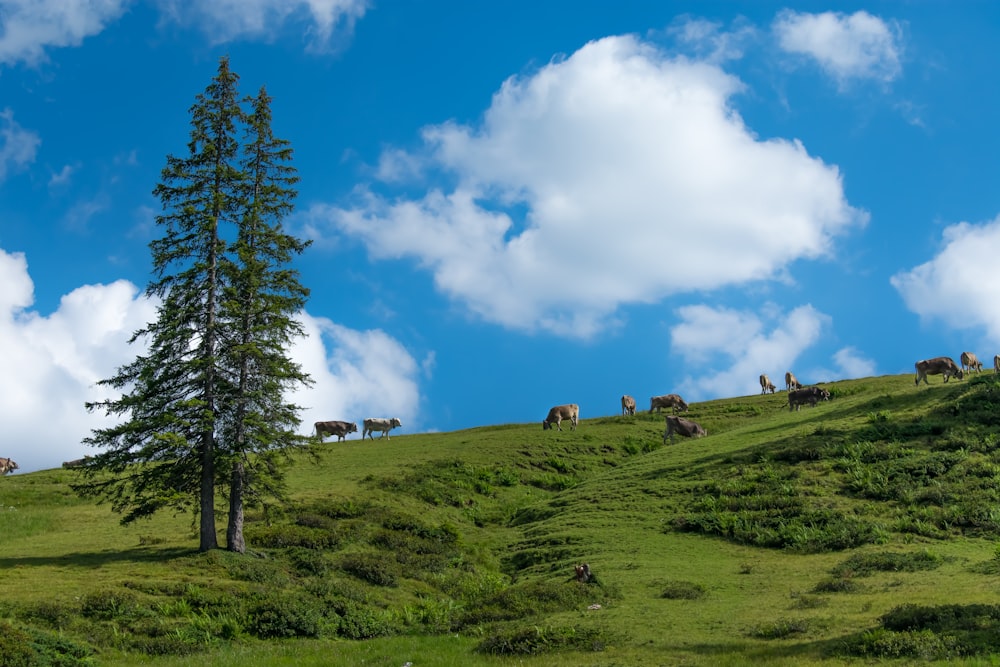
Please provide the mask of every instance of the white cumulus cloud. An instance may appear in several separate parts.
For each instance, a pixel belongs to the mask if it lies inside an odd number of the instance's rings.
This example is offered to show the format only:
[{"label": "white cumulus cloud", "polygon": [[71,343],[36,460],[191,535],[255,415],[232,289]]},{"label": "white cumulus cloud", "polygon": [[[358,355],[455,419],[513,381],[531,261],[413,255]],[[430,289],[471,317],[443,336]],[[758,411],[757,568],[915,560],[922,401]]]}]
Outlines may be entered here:
[{"label": "white cumulus cloud", "polygon": [[337,33],[350,35],[357,20],[362,18],[369,5],[369,0],[213,0],[209,2],[192,3],[181,0],[158,0],[162,12],[174,21],[183,25],[196,24],[214,43],[222,43],[238,39],[248,38],[272,39],[279,28],[289,22],[305,22],[308,45],[315,50],[326,50],[334,46],[331,42]]},{"label": "white cumulus cloud", "polygon": [[[93,429],[112,425],[101,412],[87,413],[83,404],[111,397],[110,389],[96,384],[145,351],[127,343],[133,332],[156,318],[156,303],[145,297],[135,285],[123,279],[107,285],[84,285],[63,296],[57,309],[47,316],[33,310],[34,290],[25,255],[0,251],[0,347],[4,352],[0,357],[0,455],[15,459],[23,472],[55,467],[94,451],[81,442]],[[309,432],[314,421],[336,419],[359,421],[368,416],[398,416],[408,428],[416,428],[420,367],[401,344],[383,331],[355,331],[304,313],[300,316],[308,336],[298,339],[289,353],[315,380],[314,386],[300,389],[288,398],[303,408],[301,433]]]},{"label": "white cumulus cloud", "polygon": [[[351,206],[315,206],[308,216],[313,225],[325,218],[334,233],[360,238],[374,259],[413,258],[434,276],[436,287],[486,320],[524,331],[542,330],[569,337],[590,338],[615,320],[615,312],[622,304],[654,302],[673,294],[779,277],[791,261],[827,255],[834,237],[867,220],[867,214],[848,205],[838,169],[809,154],[800,141],[779,139],[759,140],[731,105],[731,98],[742,90],[741,82],[714,65],[670,57],[633,36],[619,36],[592,42],[565,59],[553,61],[530,76],[509,78],[497,91],[480,124],[474,127],[449,122],[424,129],[425,153],[411,161],[448,177],[453,187],[428,186],[426,195],[416,199],[390,198],[366,189]],[[391,148],[391,164],[411,164]]]},{"label": "white cumulus cloud", "polygon": [[[783,386],[784,371],[792,370],[799,355],[817,342],[823,330],[831,326],[831,318],[809,305],[800,306],[785,314],[772,306],[761,313],[693,304],[677,310],[682,321],[671,330],[671,349],[683,357],[688,364],[699,369],[699,374],[685,376],[679,384],[685,396],[694,400],[760,393],[759,375],[767,374],[776,386]],[[801,373],[796,373],[803,382],[808,381]]]},{"label": "white cumulus cloud", "polygon": [[98,34],[110,23],[117,20],[126,10],[130,0],[0,0],[0,64],[11,64],[22,61],[32,66],[46,59],[45,49],[49,47],[79,46],[85,38]]},{"label": "white cumulus cloud", "polygon": [[813,58],[822,69],[843,85],[850,79],[873,79],[884,82],[891,81],[900,75],[901,33],[898,25],[862,11],[849,15],[831,12],[812,14],[786,10],[779,14],[773,25],[780,47],[785,51]]},{"label": "white cumulus cloud", "polygon": [[944,230],[942,247],[932,259],[909,270],[897,273],[890,280],[910,310],[924,318],[940,320],[945,326],[955,329],[981,329],[993,344],[1000,345],[1000,278],[996,268],[997,258],[1000,254],[1000,216],[991,221],[979,224],[964,222],[949,226]]}]

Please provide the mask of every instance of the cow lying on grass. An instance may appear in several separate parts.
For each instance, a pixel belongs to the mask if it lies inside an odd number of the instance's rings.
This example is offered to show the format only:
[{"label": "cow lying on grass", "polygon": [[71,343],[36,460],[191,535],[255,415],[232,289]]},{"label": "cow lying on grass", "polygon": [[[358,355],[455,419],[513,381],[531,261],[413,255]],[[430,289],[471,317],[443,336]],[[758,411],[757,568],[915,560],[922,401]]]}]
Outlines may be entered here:
[{"label": "cow lying on grass", "polygon": [[818,387],[807,387],[801,389],[793,390],[788,392],[788,403],[790,411],[794,410],[798,411],[800,406],[807,403],[814,407],[819,400],[829,400],[831,395],[828,390]]},{"label": "cow lying on grass", "polygon": [[665,416],[666,426],[663,437],[664,444],[669,439],[672,444],[675,432],[681,436],[694,438],[706,436],[707,432],[702,426],[695,422],[684,418],[672,415]]}]

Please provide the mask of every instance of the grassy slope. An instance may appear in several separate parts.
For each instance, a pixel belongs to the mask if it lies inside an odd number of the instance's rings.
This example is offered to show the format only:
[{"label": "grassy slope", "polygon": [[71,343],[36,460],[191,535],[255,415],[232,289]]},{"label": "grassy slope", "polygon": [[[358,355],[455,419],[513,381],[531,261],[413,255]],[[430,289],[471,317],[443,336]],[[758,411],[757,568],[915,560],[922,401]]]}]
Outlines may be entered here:
[{"label": "grassy slope", "polygon": [[[793,468],[809,503],[841,513],[893,520],[882,503],[844,493],[829,466],[783,463],[779,455],[790,448],[839,446],[878,421],[877,413],[897,424],[947,414],[969,383],[914,387],[910,375],[833,382],[835,401],[789,413],[783,393],[719,400],[692,405],[690,416],[706,426],[710,437],[660,447],[663,417],[646,415],[585,419],[577,432],[545,432],[536,424],[495,426],[450,433],[397,436],[388,441],[329,443],[317,466],[302,458],[288,478],[293,497],[302,502],[322,498],[366,498],[439,522],[457,524],[466,545],[500,564],[517,579],[568,580],[574,563],[587,561],[605,588],[593,590],[601,610],[578,609],[548,616],[540,624],[602,627],[628,637],[600,653],[559,653],[515,661],[526,665],[744,664],[748,661],[787,664],[846,662],[822,657],[830,643],[876,625],[880,615],[904,602],[930,604],[993,602],[997,577],[979,572],[995,558],[995,543],[986,537],[935,538],[889,531],[887,544],[860,546],[857,551],[931,551],[942,565],[926,572],[880,572],[864,578],[859,590],[848,594],[816,593],[816,587],[855,550],[814,553],[759,548],[672,528],[677,517],[690,514],[708,485],[759,473],[760,463],[778,455],[771,466],[781,471]],[[125,581],[196,583],[205,579],[203,556],[195,555],[191,518],[165,516],[124,529],[105,508],[82,503],[68,490],[69,471],[54,470],[0,479],[0,575],[7,605],[29,605],[51,600],[70,600]],[[246,647],[220,649],[212,664],[328,664],[335,657],[344,664],[486,665],[513,662],[471,654],[477,637],[400,637],[356,642],[316,640],[279,643],[250,642]],[[454,467],[495,480],[499,470],[521,483],[477,489],[463,482],[439,505],[421,500],[436,490],[427,481]],[[668,599],[661,594],[679,583],[703,589],[700,600]],[[760,639],[763,629],[784,624],[802,629],[779,640]],[[173,665],[204,664],[204,656],[150,660],[149,664]],[[136,657],[106,653],[101,662],[134,664]],[[406,583],[393,593],[403,605],[414,599]],[[953,419],[948,428],[960,432],[964,426]],[[395,480],[395,486],[372,480]]]}]

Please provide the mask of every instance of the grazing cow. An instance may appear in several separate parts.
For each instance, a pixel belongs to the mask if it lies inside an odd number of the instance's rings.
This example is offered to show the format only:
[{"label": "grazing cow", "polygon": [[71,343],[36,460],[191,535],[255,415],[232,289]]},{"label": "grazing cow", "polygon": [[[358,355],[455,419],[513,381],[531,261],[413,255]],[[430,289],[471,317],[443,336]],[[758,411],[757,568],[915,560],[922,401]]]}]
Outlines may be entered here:
[{"label": "grazing cow", "polygon": [[956,377],[961,381],[964,377],[964,371],[949,357],[939,357],[931,359],[919,361],[915,363],[916,374],[915,385],[918,385],[922,379],[928,385],[927,375],[933,375],[942,374],[944,378],[944,382],[947,383],[950,377]]},{"label": "grazing cow", "polygon": [[671,408],[675,413],[688,411],[688,405],[678,394],[668,394],[664,395],[651,397],[650,402],[650,413],[666,408]]},{"label": "grazing cow", "polygon": [[983,364],[978,359],[974,352],[962,352],[960,356],[961,367],[964,372],[971,372],[974,370],[981,373]]},{"label": "grazing cow", "polygon": [[665,416],[666,426],[663,437],[664,444],[669,439],[672,444],[673,440],[673,435],[676,433],[682,436],[695,438],[707,435],[707,431],[700,425],[693,421],[673,415]]},{"label": "grazing cow", "polygon": [[621,398],[622,415],[634,415],[636,411],[636,403],[634,398],[629,395],[623,395]]},{"label": "grazing cow", "polygon": [[19,468],[16,462],[9,458],[4,458],[0,457],[0,475],[5,475],[11,473]]},{"label": "grazing cow", "polygon": [[82,467],[89,461],[92,457],[88,455],[82,458],[64,462],[62,464],[62,468],[67,469]]},{"label": "grazing cow", "polygon": [[347,434],[357,432],[356,423],[343,421],[323,421],[314,423],[315,433],[323,443],[325,435],[332,435],[337,436],[338,442],[346,439]]},{"label": "grazing cow", "polygon": [[380,438],[388,438],[391,430],[396,427],[401,427],[401,421],[397,418],[367,418],[363,420],[363,431],[362,440],[367,436],[374,441],[373,433],[376,431],[382,431]]},{"label": "grazing cow", "polygon": [[801,383],[800,383],[792,372],[788,371],[785,375],[786,390],[801,389],[802,387]]},{"label": "grazing cow", "polygon": [[808,387],[789,391],[788,394],[788,403],[790,411],[794,410],[798,411],[801,405],[808,403],[814,407],[819,400],[829,400],[831,395],[829,391],[823,388],[817,387]]},{"label": "grazing cow", "polygon": [[1000,373],[1000,355],[995,355],[994,358],[994,368],[995,374]]},{"label": "grazing cow", "polygon": [[761,388],[761,394],[765,394],[769,392],[772,394],[775,393],[776,389],[775,385],[771,382],[767,374],[762,374],[759,376],[759,380]]},{"label": "grazing cow", "polygon": [[557,429],[561,431],[561,421],[565,419],[570,421],[572,430],[576,430],[579,418],[579,406],[576,404],[567,404],[563,405],[555,406],[550,409],[546,418],[543,422],[543,430],[548,430],[552,428],[553,422]]}]

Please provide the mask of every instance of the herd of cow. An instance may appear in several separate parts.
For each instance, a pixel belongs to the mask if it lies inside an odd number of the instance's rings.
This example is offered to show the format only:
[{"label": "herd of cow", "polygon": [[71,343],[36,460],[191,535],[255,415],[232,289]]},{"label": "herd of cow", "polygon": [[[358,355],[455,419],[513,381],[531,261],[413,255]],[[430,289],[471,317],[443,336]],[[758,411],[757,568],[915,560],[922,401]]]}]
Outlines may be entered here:
[{"label": "herd of cow", "polygon": [[[696,422],[677,416],[678,412],[686,412],[689,406],[677,393],[650,397],[650,414],[670,408],[673,413],[665,416],[666,426],[663,436],[664,442],[673,440],[674,433],[686,437],[699,437],[707,435],[707,431]],[[923,380],[926,385],[928,375],[943,375],[945,383],[952,377],[962,380],[967,372],[981,372],[984,366],[973,352],[962,352],[960,357],[961,367],[951,357],[941,357],[915,362],[916,386]],[[804,403],[814,406],[820,401],[830,400],[829,390],[815,386],[804,387],[791,372],[786,372],[785,379],[789,410],[798,410]],[[572,430],[576,429],[579,419],[579,406],[575,404],[566,404],[552,407],[542,424],[545,431],[554,428],[561,431],[561,424],[564,420],[569,422]],[[345,440],[347,435],[358,431],[356,422],[338,421],[321,421],[314,424],[315,434],[322,442],[327,435],[336,436],[339,442]],[[374,440],[374,432],[381,432],[381,437],[388,438],[391,430],[402,425],[398,418],[367,418],[363,420],[363,439],[367,437]],[[632,396],[622,395],[621,400],[622,415],[635,415],[636,403]],[[774,393],[777,388],[765,373],[759,376],[761,394]],[[11,459],[0,457],[0,477],[18,469],[17,463]],[[1000,355],[994,355],[994,373],[1000,374]],[[76,467],[82,460],[66,463],[63,467]]]}]

